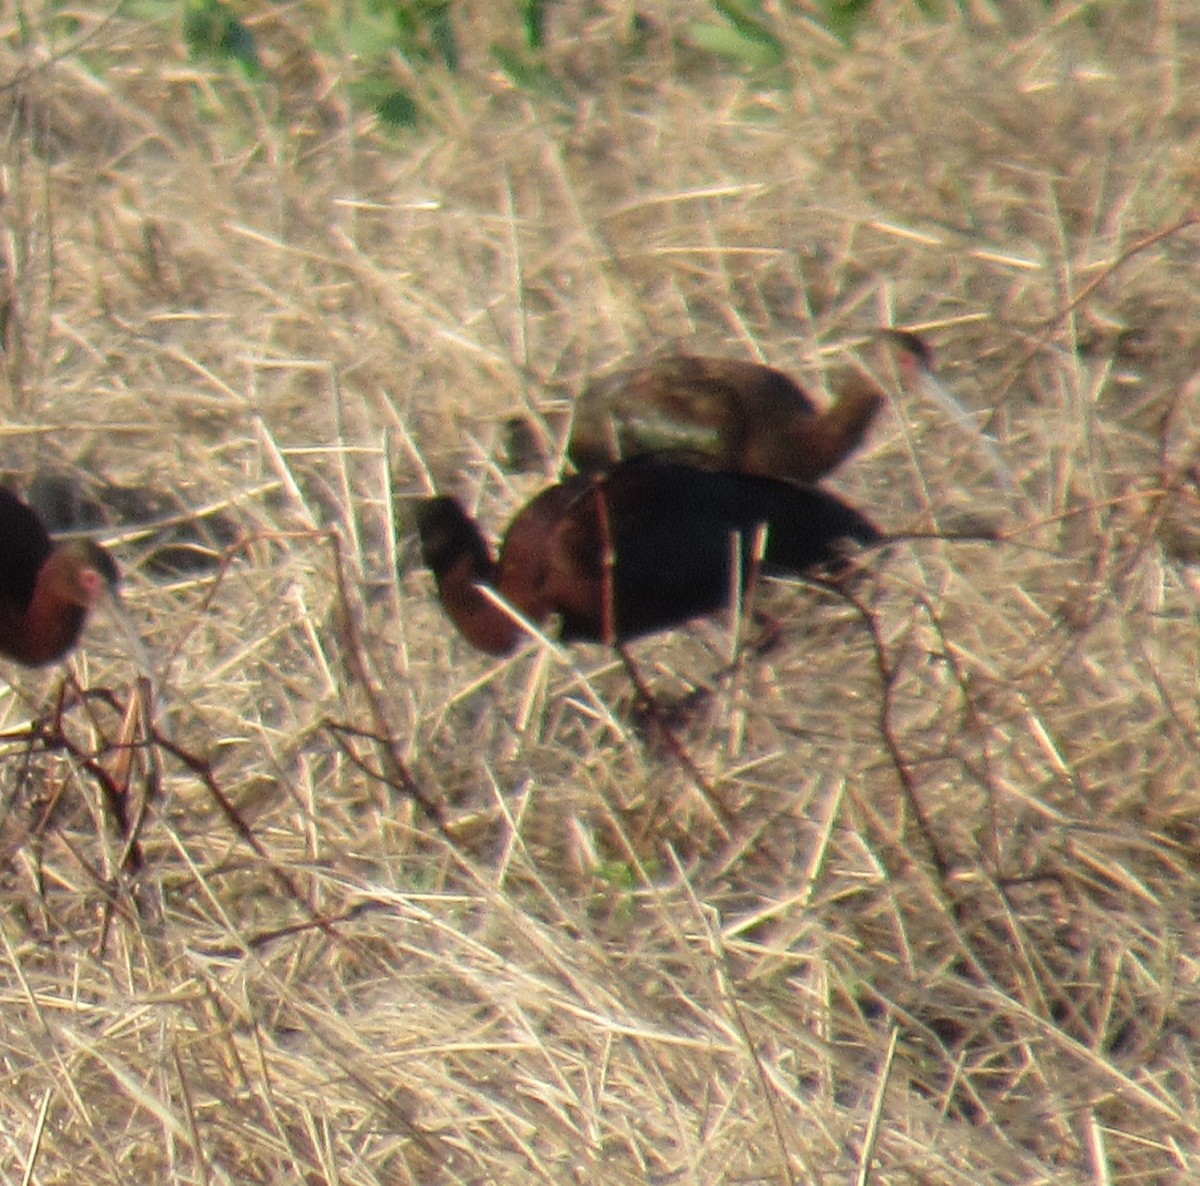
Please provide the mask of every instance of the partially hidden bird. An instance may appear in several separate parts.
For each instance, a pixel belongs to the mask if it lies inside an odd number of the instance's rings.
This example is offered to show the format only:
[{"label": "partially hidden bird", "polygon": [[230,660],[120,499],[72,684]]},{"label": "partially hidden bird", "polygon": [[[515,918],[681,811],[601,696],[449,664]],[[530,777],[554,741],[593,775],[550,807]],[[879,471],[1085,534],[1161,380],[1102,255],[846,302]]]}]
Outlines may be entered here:
[{"label": "partially hidden bird", "polygon": [[751,544],[761,524],[766,530],[763,572],[799,574],[845,564],[847,544],[870,544],[884,538],[872,521],[831,493],[758,476],[706,470],[671,460],[644,458],[618,464],[600,475],[572,475],[537,495],[516,514],[495,560],[479,527],[454,498],[443,496],[421,500],[416,515],[423,557],[435,578],[442,607],[468,641],[485,652],[504,655],[515,649],[525,632],[518,620],[480,587],[485,585],[538,628],[557,614],[561,641],[618,642],[668,628],[729,605],[735,559],[734,537],[740,537],[742,579],[751,569]]},{"label": "partially hidden bird", "polygon": [[[781,370],[747,360],[676,354],[601,375],[586,386],[574,405],[566,455],[580,473],[598,472],[621,460],[643,455],[672,456],[704,468],[770,477],[805,484],[818,482],[858,449],[886,400],[882,388],[864,372],[848,371],[837,384],[834,402],[822,410],[800,386]],[[992,438],[980,431],[967,411],[936,377],[928,344],[914,332],[889,328],[876,331],[874,340],[886,347],[908,386],[941,409],[976,442],[1007,493],[1015,494],[1014,477]]]},{"label": "partially hidden bird", "polygon": [[38,514],[8,489],[0,486],[0,654],[30,668],[42,666],[61,658],[76,644],[91,609],[117,587],[118,570],[111,556],[98,544],[85,538],[53,542]]},{"label": "partially hidden bird", "polygon": [[824,477],[859,447],[885,399],[882,389],[863,373],[849,373],[843,381],[834,403],[823,410],[783,371],[742,359],[676,354],[603,375],[586,385],[574,406],[566,456],[581,473],[599,472],[618,461],[645,454],[674,455],[710,469],[810,483]]}]

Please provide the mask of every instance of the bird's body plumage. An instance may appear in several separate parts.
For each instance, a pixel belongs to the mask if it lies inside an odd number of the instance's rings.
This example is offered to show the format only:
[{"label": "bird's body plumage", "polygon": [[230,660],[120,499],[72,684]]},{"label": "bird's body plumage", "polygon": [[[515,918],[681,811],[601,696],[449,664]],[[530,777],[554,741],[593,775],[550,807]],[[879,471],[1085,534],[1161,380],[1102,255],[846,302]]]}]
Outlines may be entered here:
[{"label": "bird's body plumage", "polygon": [[4,487],[0,487],[0,654],[28,666],[41,666],[60,658],[76,643],[90,609],[105,589],[115,586],[119,574],[112,559],[97,543],[81,539],[55,544],[35,511]]},{"label": "bird's body plumage", "polygon": [[604,375],[590,383],[575,402],[567,455],[581,473],[602,471],[619,461],[647,454],[679,457],[704,468],[810,483],[826,475],[859,446],[885,397],[864,375],[848,375],[836,402],[823,412],[789,376],[765,365],[737,359],[674,355]]},{"label": "bird's body plumage", "polygon": [[486,583],[536,625],[558,614],[562,640],[617,641],[665,629],[728,605],[732,585],[733,537],[740,535],[744,573],[756,529],[766,525],[765,572],[800,573],[836,561],[846,540],[866,544],[881,538],[878,529],[861,514],[829,493],[757,476],[703,470],[675,462],[644,459],[617,465],[602,477],[576,475],[540,493],[519,512],[507,530],[497,561],[492,560],[478,527],[452,498],[435,498],[423,503],[418,515],[424,555],[437,580],[443,606],[471,643],[491,653],[505,653],[517,645],[522,629],[476,586]]}]

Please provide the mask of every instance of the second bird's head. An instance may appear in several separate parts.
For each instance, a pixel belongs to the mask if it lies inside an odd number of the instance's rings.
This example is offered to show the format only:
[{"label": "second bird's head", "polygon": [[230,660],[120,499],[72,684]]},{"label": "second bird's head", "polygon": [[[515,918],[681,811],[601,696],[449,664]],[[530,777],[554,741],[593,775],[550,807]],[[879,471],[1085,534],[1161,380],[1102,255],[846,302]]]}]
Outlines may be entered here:
[{"label": "second bird's head", "polygon": [[83,539],[62,541],[56,546],[52,562],[55,566],[57,591],[64,601],[90,609],[107,595],[116,591],[120,580],[119,570],[111,555],[95,541]]}]

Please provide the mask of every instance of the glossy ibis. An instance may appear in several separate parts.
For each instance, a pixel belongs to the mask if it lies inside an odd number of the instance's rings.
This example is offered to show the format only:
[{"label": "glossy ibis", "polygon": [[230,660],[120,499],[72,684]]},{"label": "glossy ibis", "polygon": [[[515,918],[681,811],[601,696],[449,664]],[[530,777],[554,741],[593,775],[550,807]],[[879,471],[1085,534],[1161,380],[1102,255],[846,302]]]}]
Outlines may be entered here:
[{"label": "glossy ibis", "polygon": [[844,542],[871,543],[882,536],[867,518],[830,493],[757,476],[703,470],[673,461],[644,458],[619,464],[601,476],[574,475],[538,494],[516,515],[506,532],[498,560],[494,560],[478,526],[452,497],[424,499],[416,511],[423,556],[435,577],[442,606],[470,643],[487,652],[504,655],[516,647],[523,633],[520,625],[478,586],[487,585],[535,625],[558,614],[561,640],[620,641],[674,626],[727,605],[731,594],[732,535],[740,533],[745,574],[755,528],[767,525],[764,571],[799,574],[822,565],[837,565]]},{"label": "glossy ibis", "polygon": [[7,489],[0,486],[0,654],[32,668],[60,659],[76,642],[92,607],[116,586],[119,575],[114,561],[97,542],[81,539],[53,543],[37,513]]},{"label": "glossy ibis", "polygon": [[884,400],[883,392],[863,374],[849,374],[835,402],[823,412],[792,378],[771,367],[739,359],[675,355],[598,377],[584,389],[574,408],[567,455],[581,473],[597,472],[618,461],[644,454],[677,454],[711,469],[811,483],[826,475],[859,446]]},{"label": "glossy ibis", "polygon": [[[746,360],[676,355],[601,376],[588,385],[576,401],[566,455],[580,472],[599,472],[619,460],[645,454],[674,455],[706,468],[812,483],[829,473],[860,445],[885,399],[882,389],[864,374],[852,371],[844,378],[836,401],[823,411],[789,376],[773,368]],[[913,332],[885,328],[875,336],[890,347],[909,386],[942,409],[977,442],[1008,493],[1015,490],[1012,474],[992,439],[980,431],[964,408],[936,377],[928,345]]]}]

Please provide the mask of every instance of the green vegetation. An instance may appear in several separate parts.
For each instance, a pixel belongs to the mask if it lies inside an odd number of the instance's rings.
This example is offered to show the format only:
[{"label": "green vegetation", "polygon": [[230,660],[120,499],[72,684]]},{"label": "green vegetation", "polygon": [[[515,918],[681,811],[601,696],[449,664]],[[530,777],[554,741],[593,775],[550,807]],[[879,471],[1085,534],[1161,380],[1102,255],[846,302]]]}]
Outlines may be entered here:
[{"label": "green vegetation", "polygon": [[785,46],[772,29],[769,17],[765,14],[763,0],[712,0],[714,10],[721,20],[694,22],[689,26],[689,38],[694,45],[719,57],[754,70],[765,70],[782,65],[786,55]]},{"label": "green vegetation", "polygon": [[[333,6],[304,0],[293,8],[265,7],[226,0],[126,0],[120,14],[164,28],[175,26],[189,59],[213,67],[224,66],[256,84],[271,85],[273,74],[262,53],[274,25],[287,21],[291,36],[313,55],[330,62],[353,109],[373,111],[385,128],[408,129],[437,118],[447,79],[471,86],[463,42],[475,30],[465,27],[455,0],[349,0]],[[677,17],[665,30],[674,43],[710,60],[713,73],[731,70],[751,75],[760,86],[787,88],[794,58],[812,39],[781,36],[778,9],[762,0],[710,0],[704,18]],[[488,69],[526,95],[562,101],[567,91],[558,59],[571,42],[565,33],[555,39],[555,0],[512,0],[506,13],[497,13],[491,38],[481,50]],[[805,10],[804,25],[824,32],[813,60],[820,66],[838,42],[848,51],[885,9],[875,0],[820,0],[815,11]],[[619,37],[623,59],[634,63],[647,51],[649,28],[672,20],[635,9]],[[908,0],[887,10],[888,19],[927,22],[956,19],[955,0]],[[74,36],[81,28],[76,10],[55,3],[43,19],[47,27]],[[37,17],[18,10],[16,29],[23,41],[37,35]],[[83,45],[84,55],[102,53],[98,45]]]},{"label": "green vegetation", "polygon": [[220,0],[189,0],[184,9],[183,24],[183,37],[190,54],[197,59],[228,59],[251,75],[260,75],[262,70],[253,35],[247,25],[235,16],[231,7]]},{"label": "green vegetation", "polygon": [[[429,101],[396,80],[395,60],[399,59],[418,76],[432,71],[458,75],[463,65],[453,0],[350,0],[335,13],[326,8],[311,8],[308,35],[315,50],[354,64],[347,81],[348,96],[359,106],[374,110],[383,124],[395,128],[408,128],[420,123]],[[691,47],[711,56],[715,69],[730,68],[749,71],[769,85],[786,86],[789,46],[779,35],[764,0],[711,0],[712,17],[681,24],[676,37]],[[549,20],[554,0],[519,0],[512,8],[512,34],[489,44],[488,53],[497,70],[517,89],[535,95],[562,97],[562,89],[547,55],[553,48]],[[183,41],[193,59],[215,62],[223,59],[253,78],[264,75],[251,25],[238,6],[219,0],[186,0],[183,21]],[[849,48],[876,8],[872,0],[823,0],[815,23]],[[928,20],[941,15],[937,0],[912,0],[913,13]],[[633,15],[627,46],[636,54],[645,17]],[[142,0],[144,7],[162,9],[173,6],[174,0]]]}]

